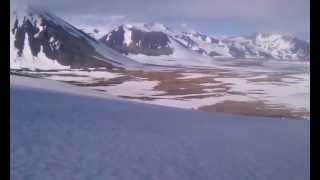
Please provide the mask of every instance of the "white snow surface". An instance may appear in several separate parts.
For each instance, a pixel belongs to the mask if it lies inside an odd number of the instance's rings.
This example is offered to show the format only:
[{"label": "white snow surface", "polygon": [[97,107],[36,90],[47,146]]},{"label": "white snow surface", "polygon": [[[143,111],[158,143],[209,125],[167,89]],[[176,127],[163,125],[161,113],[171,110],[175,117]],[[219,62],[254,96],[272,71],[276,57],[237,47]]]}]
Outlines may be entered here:
[{"label": "white snow surface", "polygon": [[98,96],[96,92],[87,91],[84,96],[77,92],[84,92],[82,88],[72,86],[48,80],[11,76],[10,131],[10,179],[15,180],[31,179],[36,180],[67,179],[71,180],[94,179],[106,179],[121,180],[125,179],[138,180],[160,179],[173,180],[182,179],[186,180],[228,179],[246,180],[267,179],[277,180],[292,179],[308,179],[310,175],[309,142],[310,122],[306,121],[251,117],[189,111],[179,109],[135,103]]},{"label": "white snow surface", "polygon": [[132,41],[131,36],[132,32],[129,28],[131,27],[126,27],[125,25],[124,30],[124,44],[128,46],[130,45]]},{"label": "white snow surface", "polygon": [[127,81],[121,84],[110,86],[96,86],[88,87],[97,90],[104,90],[111,94],[115,96],[128,96],[141,97],[152,96],[160,94],[163,94],[164,92],[152,90],[160,82],[154,81],[141,80],[137,81]]},{"label": "white snow surface", "polygon": [[176,79],[195,79],[205,77],[207,77],[207,75],[202,73],[180,73],[180,75],[184,76]]},{"label": "white snow surface", "polygon": [[[297,80],[287,79],[290,83],[272,82],[274,83],[266,82],[249,82],[248,80],[239,78],[218,78],[214,79],[225,83],[232,83],[231,90],[239,92],[248,93],[248,97],[255,99],[261,99],[272,104],[282,105],[293,108],[304,109],[310,111],[310,74],[301,74],[297,76],[303,80]],[[264,93],[255,94],[255,90]],[[256,79],[255,77],[251,79]]]}]

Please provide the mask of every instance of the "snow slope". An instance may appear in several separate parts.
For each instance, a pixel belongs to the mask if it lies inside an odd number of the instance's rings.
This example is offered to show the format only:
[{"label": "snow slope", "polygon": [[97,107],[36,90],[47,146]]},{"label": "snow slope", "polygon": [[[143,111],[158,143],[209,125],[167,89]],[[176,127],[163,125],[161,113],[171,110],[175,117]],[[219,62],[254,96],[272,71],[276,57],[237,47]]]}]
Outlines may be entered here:
[{"label": "snow slope", "polygon": [[17,69],[21,68],[36,69],[64,69],[84,67],[103,66],[110,66],[132,68],[140,66],[140,64],[122,55],[93,38],[52,13],[48,10],[33,6],[18,11],[13,9],[10,15],[10,62],[11,68]]},{"label": "snow slope", "polygon": [[195,66],[214,67],[215,65],[212,60],[212,59],[209,58],[204,56],[200,56],[196,53],[188,50],[182,46],[177,42],[174,39],[170,38],[171,41],[170,46],[173,50],[173,53],[170,55],[150,56],[142,54],[129,54],[128,57],[134,60],[143,64],[163,65],[164,66],[184,66],[186,67]]},{"label": "snow slope", "polygon": [[227,179],[248,180],[265,179],[280,180],[309,179],[309,133],[310,125],[308,121],[271,119],[229,115],[214,113],[203,113],[136,103],[99,96],[95,92],[48,80],[42,80],[23,77],[11,76],[11,120],[10,135],[11,165],[10,171],[12,180],[29,179],[38,180],[49,179],[128,179],[135,180],[152,179],[183,180],[194,179],[202,180],[213,179]]}]

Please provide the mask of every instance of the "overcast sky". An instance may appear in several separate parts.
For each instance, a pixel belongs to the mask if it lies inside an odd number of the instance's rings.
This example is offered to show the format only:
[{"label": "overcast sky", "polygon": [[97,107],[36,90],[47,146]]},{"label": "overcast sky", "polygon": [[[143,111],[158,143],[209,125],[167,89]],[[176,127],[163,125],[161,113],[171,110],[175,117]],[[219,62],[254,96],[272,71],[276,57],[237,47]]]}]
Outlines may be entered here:
[{"label": "overcast sky", "polygon": [[[274,33],[278,33],[293,34],[301,38],[309,39],[310,25],[310,0],[11,0],[11,4],[14,8],[18,5],[24,4],[23,1],[34,5],[43,6],[50,9],[57,14],[65,17],[70,16],[76,17],[86,15],[102,17],[110,16],[125,19],[129,19],[134,21],[159,22],[166,23],[170,25],[177,25],[190,28],[211,34],[224,34],[229,35],[246,34],[259,31]],[[109,18],[100,18],[105,20]]]}]

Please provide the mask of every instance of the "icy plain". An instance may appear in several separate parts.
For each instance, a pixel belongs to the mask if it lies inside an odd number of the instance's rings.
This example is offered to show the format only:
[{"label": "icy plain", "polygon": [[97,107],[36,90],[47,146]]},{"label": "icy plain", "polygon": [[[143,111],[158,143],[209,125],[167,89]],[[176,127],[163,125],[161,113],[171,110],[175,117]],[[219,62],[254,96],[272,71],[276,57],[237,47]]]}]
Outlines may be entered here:
[{"label": "icy plain", "polygon": [[189,179],[206,180],[210,179],[229,180],[300,180],[309,178],[309,141],[310,121],[270,118],[263,118],[200,112],[131,102],[108,97],[104,94],[85,89],[50,80],[11,76],[11,114],[10,141],[11,179],[16,180],[28,179],[37,180],[65,179],[72,180],[90,179],[149,180],[164,179],[168,180]]}]

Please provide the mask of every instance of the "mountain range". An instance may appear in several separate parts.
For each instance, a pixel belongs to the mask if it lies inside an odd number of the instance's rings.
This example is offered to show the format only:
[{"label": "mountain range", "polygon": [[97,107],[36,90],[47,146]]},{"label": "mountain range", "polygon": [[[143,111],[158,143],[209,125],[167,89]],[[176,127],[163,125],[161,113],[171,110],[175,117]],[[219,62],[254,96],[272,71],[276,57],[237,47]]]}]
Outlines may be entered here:
[{"label": "mountain range", "polygon": [[152,23],[150,24],[127,24],[121,25],[104,36],[100,40],[110,47],[124,54],[142,54],[150,56],[168,55],[172,55],[181,48],[211,57],[240,58],[259,58],[264,59],[299,60],[308,58],[309,54],[309,43],[305,41],[289,35],[272,34],[264,33],[256,33],[246,36],[234,36],[222,38],[217,38],[198,32],[184,32],[174,31],[162,24]]},{"label": "mountain range", "polygon": [[126,68],[138,66],[142,64],[161,64],[168,65],[167,61],[178,62],[181,64],[201,65],[205,62],[209,62],[215,59],[225,58],[226,59],[235,59],[240,58],[290,60],[302,60],[309,61],[310,47],[309,42],[297,38],[293,36],[276,34],[260,33],[243,36],[215,37],[194,31],[185,32],[172,29],[163,24],[157,23],[134,23],[122,24],[111,30],[106,34],[101,37],[96,36],[100,32],[99,28],[95,28],[93,32],[89,32],[76,27],[46,10],[39,8],[28,7],[25,11],[15,11],[11,13],[10,28],[10,60],[11,68],[46,69],[53,69],[76,68],[99,67],[111,68],[115,67]]}]

